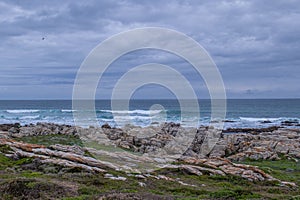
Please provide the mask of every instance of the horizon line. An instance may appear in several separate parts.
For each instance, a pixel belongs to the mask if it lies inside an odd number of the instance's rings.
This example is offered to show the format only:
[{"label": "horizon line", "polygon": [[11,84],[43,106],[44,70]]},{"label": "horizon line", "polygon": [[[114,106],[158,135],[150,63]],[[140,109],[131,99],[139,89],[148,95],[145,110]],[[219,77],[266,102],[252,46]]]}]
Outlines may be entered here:
[{"label": "horizon line", "polygon": [[[285,99],[288,100],[296,99],[300,99],[300,97],[284,97],[278,98],[278,97],[276,98],[235,98],[217,99],[214,100],[283,100]],[[0,99],[0,101],[72,101],[74,100],[73,99]],[[129,100],[179,100],[175,98],[137,98],[133,98]],[[109,101],[113,100],[108,98],[104,98],[102,99],[74,99],[75,100],[84,101],[92,101],[103,100]],[[197,100],[212,100],[209,98],[197,98]],[[116,100],[128,100],[126,99],[113,99]],[[195,100],[193,99],[180,99],[183,100]]]}]

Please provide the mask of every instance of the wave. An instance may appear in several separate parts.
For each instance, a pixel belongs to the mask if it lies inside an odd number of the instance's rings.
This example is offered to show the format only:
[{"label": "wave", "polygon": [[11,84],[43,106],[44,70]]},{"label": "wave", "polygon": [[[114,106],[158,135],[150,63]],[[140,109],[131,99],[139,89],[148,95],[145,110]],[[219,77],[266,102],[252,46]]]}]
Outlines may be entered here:
[{"label": "wave", "polygon": [[152,119],[152,117],[144,116],[128,116],[130,117],[124,116],[115,116],[114,119],[117,120],[126,120],[124,121],[129,120],[148,120]]},{"label": "wave", "polygon": [[41,111],[39,110],[25,109],[22,109],[18,110],[6,110],[7,113],[11,113],[13,114],[20,113],[35,113]]},{"label": "wave", "polygon": [[145,115],[158,114],[162,112],[162,110],[134,110],[130,111],[126,110],[99,110],[102,112],[106,112],[116,114],[140,114]]},{"label": "wave", "polygon": [[66,112],[69,113],[77,111],[75,110],[74,110],[62,109],[61,112]]},{"label": "wave", "polygon": [[273,122],[275,121],[279,121],[283,118],[259,118],[245,117],[240,117],[240,120],[244,121],[255,122],[269,121]]},{"label": "wave", "polygon": [[32,116],[24,116],[19,118],[22,120],[29,119],[33,120],[34,119],[39,119],[40,117],[40,115],[36,115]]},{"label": "wave", "polygon": [[101,118],[98,120],[102,121],[107,122],[112,122],[114,120],[112,119]]}]

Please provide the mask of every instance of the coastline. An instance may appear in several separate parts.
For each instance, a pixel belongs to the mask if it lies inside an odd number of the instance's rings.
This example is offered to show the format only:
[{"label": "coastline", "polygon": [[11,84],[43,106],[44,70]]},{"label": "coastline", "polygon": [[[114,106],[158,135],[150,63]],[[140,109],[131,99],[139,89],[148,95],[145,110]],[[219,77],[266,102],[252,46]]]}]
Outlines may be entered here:
[{"label": "coastline", "polygon": [[[230,184],[229,180],[234,179],[246,187],[253,184],[260,184],[263,189],[260,192],[253,188],[247,193],[246,198],[259,197],[283,197],[284,191],[278,194],[271,192],[270,188],[280,191],[290,190],[286,195],[291,198],[300,190],[299,186],[300,168],[299,164],[300,154],[300,129],[276,127],[245,129],[226,129],[219,137],[213,148],[209,151],[201,151],[209,146],[207,137],[214,129],[208,127],[190,128],[185,128],[175,123],[167,123],[155,126],[141,127],[130,125],[120,128],[113,128],[107,124],[100,127],[93,127],[85,128],[47,123],[37,123],[39,124],[22,126],[18,124],[0,125],[1,168],[12,177],[7,178],[0,176],[0,180],[3,184],[0,188],[5,194],[12,195],[9,191],[15,187],[11,183],[25,184],[18,178],[25,173],[36,174],[40,177],[51,177],[57,180],[64,180],[59,176],[72,176],[87,173],[89,177],[96,177],[100,180],[106,180],[105,187],[111,188],[107,184],[120,185],[124,186],[133,183],[137,183],[133,187],[145,191],[141,193],[137,192],[119,192],[123,190],[102,192],[93,184],[85,190],[89,191],[93,189],[99,191],[94,193],[88,193],[88,197],[106,198],[107,195],[122,199],[137,197],[137,199],[172,199],[177,196],[165,190],[163,195],[149,192],[157,189],[159,183],[163,182],[173,188],[183,188],[194,191],[189,196],[199,195],[200,190],[205,199],[215,199],[218,190],[227,191],[222,195],[236,196],[236,185],[231,188],[221,186],[215,187],[217,191],[209,192],[210,182]],[[173,160],[165,159],[161,157],[156,153],[163,149],[179,135],[188,132],[194,132],[194,138],[182,155]],[[25,181],[41,184],[33,174]],[[67,187],[61,187],[69,192],[63,192],[65,196],[73,196]],[[174,156],[178,149],[173,149],[168,155]],[[23,186],[27,192],[34,189]],[[277,164],[282,165],[281,170],[276,169]],[[85,182],[91,184],[90,179],[86,177]],[[47,191],[39,190],[39,194],[47,193]],[[176,195],[186,196],[182,191]],[[9,170],[8,166],[13,166],[14,171]],[[20,164],[5,164],[5,162],[12,163],[16,162]],[[75,196],[81,194],[76,189]],[[143,156],[149,154],[156,152],[152,156]],[[267,165],[271,170],[264,170]],[[255,168],[254,164],[261,166]],[[78,181],[76,185],[82,185]]]},{"label": "coastline", "polygon": [[[189,127],[182,127],[179,123],[169,122],[157,124],[151,126],[143,127],[128,124],[121,128],[115,127],[111,127],[108,123],[98,127],[93,127],[85,128],[68,125],[55,124],[51,123],[41,123],[26,125],[23,126],[17,123],[13,124],[0,124],[0,129],[1,137],[6,138],[21,138],[37,136],[60,135],[64,135],[77,137],[85,144],[91,141],[100,144],[104,144],[108,143],[121,148],[134,152],[147,153],[162,148],[180,135],[184,134],[194,138],[185,146],[186,150],[183,154],[191,153],[187,156],[194,156],[198,158],[203,157],[228,157],[228,155],[243,154],[244,158],[234,158],[239,160],[249,158],[257,160],[262,159],[269,159],[274,160],[279,159],[277,154],[294,157],[300,159],[300,127],[289,124],[286,126],[272,126],[260,128],[228,128],[224,130],[218,130],[213,127],[201,126],[197,128]],[[217,141],[206,155],[194,155],[200,153],[199,150],[205,139],[209,134],[209,132],[220,132],[215,136]],[[262,152],[273,152],[268,154],[269,156],[256,157],[250,156],[251,152],[260,153],[255,151],[255,147],[260,148]],[[250,143],[245,146],[245,144],[237,144],[245,142]],[[241,151],[239,145],[244,145]],[[250,153],[248,158],[245,152]],[[190,139],[184,137],[181,139]],[[194,151],[189,150],[194,149]]]}]

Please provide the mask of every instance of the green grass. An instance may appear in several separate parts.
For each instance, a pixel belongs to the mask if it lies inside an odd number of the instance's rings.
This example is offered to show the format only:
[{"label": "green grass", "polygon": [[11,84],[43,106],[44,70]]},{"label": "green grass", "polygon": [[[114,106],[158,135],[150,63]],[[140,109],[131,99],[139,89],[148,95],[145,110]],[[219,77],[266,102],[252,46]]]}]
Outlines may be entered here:
[{"label": "green grass", "polygon": [[[134,193],[141,194],[150,193],[165,196],[169,196],[180,199],[255,199],[259,198],[270,199],[289,199],[296,198],[300,191],[299,189],[293,189],[285,187],[281,187],[276,184],[270,184],[267,182],[262,182],[256,183],[248,181],[239,177],[231,176],[211,176],[207,175],[199,176],[188,175],[178,171],[173,171],[169,173],[165,169],[165,174],[169,177],[178,178],[184,182],[187,183],[196,185],[196,187],[182,185],[178,183],[164,180],[158,180],[154,178],[149,178],[140,180],[133,177],[129,176],[122,172],[118,172],[114,175],[124,176],[128,179],[125,181],[116,181],[104,178],[102,174],[94,174],[83,172],[70,173],[68,172],[60,175],[54,174],[45,176],[42,172],[28,171],[17,172],[8,176],[2,176],[0,173],[0,179],[9,180],[13,180],[24,177],[24,178],[50,180],[49,182],[57,181],[62,182],[69,182],[78,185],[77,195],[73,197],[65,196],[65,199],[96,199],[100,194],[115,193]],[[26,184],[26,190],[37,189],[35,182]],[[142,182],[147,185],[144,187],[140,187],[138,182]]]},{"label": "green grass", "polygon": [[256,161],[248,160],[241,163],[246,164],[253,165],[257,166],[264,171],[269,174],[276,178],[281,179],[279,180],[294,182],[300,185],[300,161],[296,162],[294,160],[284,159],[280,159],[282,160],[274,161],[264,160]]},{"label": "green grass", "polygon": [[123,149],[109,144],[108,145],[102,144],[97,143],[99,142],[91,141],[87,141],[89,142],[84,142],[84,145],[87,147],[93,148],[97,150],[101,150],[113,152],[120,152],[124,151]]},{"label": "green grass", "polygon": [[61,199],[64,200],[85,200],[90,199],[90,195],[79,195],[81,196],[73,197],[68,197]]},{"label": "green grass", "polygon": [[56,144],[69,145],[74,145],[83,146],[83,144],[79,137],[77,136],[73,136],[54,134],[56,135],[45,135],[33,136],[29,136],[18,138],[15,140],[26,142],[26,143],[37,144],[48,146]]},{"label": "green grass", "polygon": [[229,189],[222,189],[210,194],[209,196],[213,198],[217,198],[230,199],[228,198],[235,199],[254,199],[261,198],[261,196],[260,194],[256,194],[248,190],[246,190],[243,188],[238,188],[236,189],[231,190]]},{"label": "green grass", "polygon": [[[180,178],[183,182],[196,185],[198,190],[200,187],[200,191],[196,191],[192,193],[188,194],[188,193],[193,190],[186,190],[186,194],[182,191],[183,192],[176,193],[183,195],[187,194],[192,198],[194,196],[198,194],[200,199],[202,198],[207,199],[219,199],[258,199],[262,198],[267,199],[290,199],[299,194],[300,192],[299,183],[297,188],[284,187],[280,185],[278,181],[251,182],[247,180],[240,177],[228,175],[226,176],[215,175],[215,176],[204,175],[200,176],[189,175],[184,173],[177,170],[160,170],[159,173],[171,177],[176,178]],[[297,163],[289,160],[285,161],[247,161],[246,164],[256,164],[261,166],[260,169],[268,169],[271,174],[278,178],[283,178],[280,180],[299,182],[299,173]],[[285,170],[287,169],[295,169],[291,172]],[[162,189],[157,192],[161,193]],[[205,195],[205,191],[207,192]]]},{"label": "green grass", "polygon": [[64,196],[67,197],[74,196],[74,192],[70,189],[65,188],[59,184],[47,181],[48,180],[39,179],[25,178],[21,178],[15,177],[14,179],[6,180],[0,184],[0,192],[1,190],[0,197],[2,199],[61,199],[60,197]]},{"label": "green grass", "polygon": [[4,153],[8,153],[12,151],[12,149],[7,145],[0,145],[0,152]]},{"label": "green grass", "polygon": [[[163,180],[158,180],[154,178],[140,179],[127,175],[123,172],[111,170],[107,172],[116,176],[122,176],[128,179],[125,181],[117,181],[104,178],[104,174],[94,174],[75,169],[66,170],[62,173],[58,173],[61,169],[57,168],[57,173],[53,173],[45,174],[43,170],[38,167],[34,171],[26,170],[22,170],[21,166],[32,162],[31,158],[24,158],[19,160],[15,160],[5,157],[3,153],[8,153],[12,150],[6,145],[1,145],[0,148],[0,199],[13,199],[13,193],[2,193],[1,188],[7,187],[7,185],[19,181],[25,192],[32,194],[35,192],[41,193],[41,196],[58,189],[63,193],[59,195],[59,199],[71,200],[92,199],[97,199],[101,194],[116,193],[147,194],[166,196],[176,199],[296,199],[300,199],[300,162],[296,162],[285,158],[277,161],[257,161],[247,160],[242,163],[256,166],[278,179],[297,183],[297,188],[286,187],[280,186],[279,181],[267,182],[251,182],[240,177],[228,175],[224,176],[217,175],[211,176],[207,174],[200,176],[191,175],[177,169],[169,169],[159,170],[153,173],[155,175],[162,174],[175,179],[180,179],[182,182],[196,186],[185,186],[175,182]],[[30,143],[41,144],[47,146],[55,144],[72,145],[83,145],[79,137],[60,135],[48,135],[46,136],[35,136],[19,138],[18,140]],[[62,187],[55,184],[47,186],[48,181],[49,183],[66,182],[76,185],[76,195],[64,194]],[[109,146],[94,144],[89,145],[94,145],[103,150],[116,151],[116,152],[125,150]],[[144,182],[146,187],[140,187],[138,182]],[[87,156],[93,156],[89,152],[85,152]],[[54,166],[48,165],[43,167],[52,167]],[[25,178],[28,181],[22,182]],[[43,188],[47,189],[45,192]]]},{"label": "green grass", "polygon": [[18,160],[14,160],[9,158],[5,156],[0,152],[0,170],[3,170],[7,168],[13,168],[11,167],[17,166],[28,163],[32,162],[32,159],[30,158],[23,158]]},{"label": "green grass", "polygon": [[23,171],[21,174],[21,176],[28,178],[34,178],[43,177],[44,174],[41,172],[27,171]]}]

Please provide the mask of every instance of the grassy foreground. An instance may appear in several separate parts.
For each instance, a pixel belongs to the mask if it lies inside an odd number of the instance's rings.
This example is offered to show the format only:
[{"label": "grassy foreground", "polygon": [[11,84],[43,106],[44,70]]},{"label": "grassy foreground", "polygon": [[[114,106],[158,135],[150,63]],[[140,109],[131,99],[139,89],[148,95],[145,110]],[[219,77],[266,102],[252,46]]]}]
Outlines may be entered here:
[{"label": "grassy foreground", "polygon": [[[82,171],[78,169],[63,168],[59,166],[51,165],[47,164],[39,165],[32,159],[24,158],[19,160],[15,160],[5,157],[4,154],[9,152],[9,146],[0,146],[0,199],[99,199],[101,196],[104,199],[134,199],[300,199],[300,187],[293,188],[282,186],[277,182],[251,182],[239,177],[231,176],[210,176],[208,175],[198,176],[186,174],[178,170],[160,170],[153,174],[162,174],[172,178],[179,179],[183,182],[191,185],[184,186],[178,183],[165,180],[158,180],[154,178],[140,179],[121,172],[113,171],[107,172],[116,176],[127,177],[126,181],[118,180],[113,180],[105,178],[103,174],[95,174]],[[249,160],[242,163],[259,166],[263,170],[275,177],[281,180],[295,182],[299,187],[300,183],[300,162],[284,159],[277,161],[253,161]],[[47,146],[53,144],[78,145],[82,145],[79,138],[60,135],[55,135],[51,136],[42,136],[26,137],[19,139],[29,143],[42,144]]]}]

